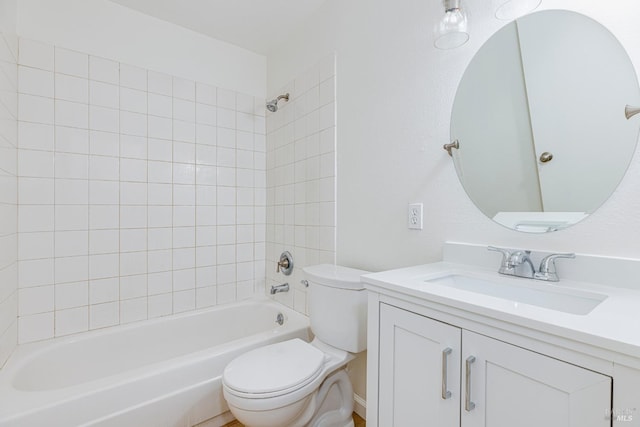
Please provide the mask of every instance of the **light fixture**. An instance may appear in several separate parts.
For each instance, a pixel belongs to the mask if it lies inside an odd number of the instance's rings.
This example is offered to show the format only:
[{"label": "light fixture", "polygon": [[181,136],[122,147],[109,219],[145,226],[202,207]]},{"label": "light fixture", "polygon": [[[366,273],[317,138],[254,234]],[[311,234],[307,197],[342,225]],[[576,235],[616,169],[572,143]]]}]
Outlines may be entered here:
[{"label": "light fixture", "polygon": [[497,19],[510,21],[536,9],[541,4],[541,0],[506,0],[508,1],[500,0],[495,12],[495,15]]},{"label": "light fixture", "polygon": [[470,37],[467,28],[467,19],[466,15],[460,6],[461,0],[444,0],[445,13],[442,19],[437,23],[434,31],[435,35],[434,46],[439,49],[450,49],[459,47],[466,43]]}]

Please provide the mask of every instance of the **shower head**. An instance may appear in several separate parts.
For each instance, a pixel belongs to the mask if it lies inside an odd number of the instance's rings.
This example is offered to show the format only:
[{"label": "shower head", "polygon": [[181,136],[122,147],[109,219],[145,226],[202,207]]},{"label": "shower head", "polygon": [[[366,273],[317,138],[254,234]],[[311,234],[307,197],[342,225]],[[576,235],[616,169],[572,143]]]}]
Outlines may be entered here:
[{"label": "shower head", "polygon": [[266,108],[271,112],[276,112],[278,109],[278,103],[280,99],[284,99],[286,101],[290,100],[289,99],[289,93],[286,93],[286,94],[278,96],[277,98],[266,103]]}]

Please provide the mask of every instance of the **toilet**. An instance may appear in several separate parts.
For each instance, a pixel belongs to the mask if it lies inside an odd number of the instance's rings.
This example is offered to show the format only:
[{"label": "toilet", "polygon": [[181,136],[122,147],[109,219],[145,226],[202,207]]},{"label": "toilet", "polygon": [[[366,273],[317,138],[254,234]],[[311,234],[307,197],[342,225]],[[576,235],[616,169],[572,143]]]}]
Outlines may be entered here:
[{"label": "toilet", "polygon": [[309,284],[308,297],[310,324],[315,337],[311,343],[295,339],[265,346],[245,353],[229,363],[223,372],[223,393],[232,413],[240,422],[249,427],[353,427],[353,389],[345,369],[347,364],[358,353],[366,349],[367,296],[359,278],[365,271],[339,266],[325,264],[303,268],[304,273]]}]

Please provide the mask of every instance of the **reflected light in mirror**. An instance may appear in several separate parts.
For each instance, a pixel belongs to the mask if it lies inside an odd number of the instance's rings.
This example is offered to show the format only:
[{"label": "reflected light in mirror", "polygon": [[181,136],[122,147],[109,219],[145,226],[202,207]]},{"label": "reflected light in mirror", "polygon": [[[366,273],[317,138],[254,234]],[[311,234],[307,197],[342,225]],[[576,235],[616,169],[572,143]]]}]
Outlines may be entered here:
[{"label": "reflected light in mirror", "polygon": [[502,20],[510,21],[534,10],[541,4],[541,0],[499,0],[495,13],[496,18]]},{"label": "reflected light in mirror", "polygon": [[467,27],[467,18],[465,12],[461,9],[460,4],[461,0],[444,0],[445,13],[441,20],[436,25],[434,32],[435,37],[434,46],[439,49],[452,49],[461,46],[467,42],[469,38]]}]

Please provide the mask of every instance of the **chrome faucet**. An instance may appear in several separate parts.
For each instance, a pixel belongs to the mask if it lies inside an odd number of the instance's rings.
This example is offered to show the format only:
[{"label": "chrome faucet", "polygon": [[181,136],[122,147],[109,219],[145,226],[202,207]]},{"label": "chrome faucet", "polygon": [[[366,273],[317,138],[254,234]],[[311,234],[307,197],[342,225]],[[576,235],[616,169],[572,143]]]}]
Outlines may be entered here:
[{"label": "chrome faucet", "polygon": [[275,293],[288,292],[289,290],[289,284],[287,283],[283,283],[285,284],[276,285],[272,285],[270,290],[270,294],[273,295],[277,294]]},{"label": "chrome faucet", "polygon": [[[530,257],[532,251],[526,250],[521,250],[511,251],[507,249],[490,246],[486,249],[493,251],[501,252],[503,256],[498,273],[518,277],[554,282],[560,281],[556,271],[555,262],[556,258],[575,258],[575,253],[568,253],[552,254],[545,257],[541,261],[539,269],[537,271]],[[526,264],[528,267],[525,272],[522,266]]]}]

